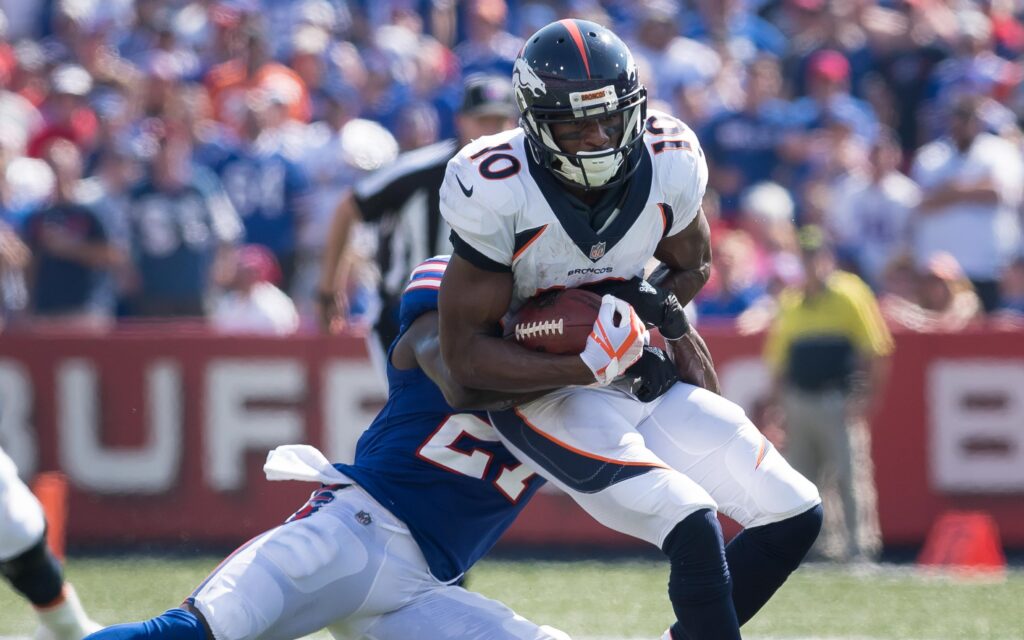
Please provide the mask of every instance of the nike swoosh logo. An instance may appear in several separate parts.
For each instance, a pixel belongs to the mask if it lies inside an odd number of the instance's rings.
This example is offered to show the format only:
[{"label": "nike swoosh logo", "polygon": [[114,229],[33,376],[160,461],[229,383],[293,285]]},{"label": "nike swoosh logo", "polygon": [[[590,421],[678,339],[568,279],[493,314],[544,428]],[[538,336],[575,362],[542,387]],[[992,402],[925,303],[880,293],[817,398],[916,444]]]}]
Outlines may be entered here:
[{"label": "nike swoosh logo", "polygon": [[467,198],[472,196],[475,187],[466,188],[461,181],[461,180],[456,174],[456,179],[462,191]]}]

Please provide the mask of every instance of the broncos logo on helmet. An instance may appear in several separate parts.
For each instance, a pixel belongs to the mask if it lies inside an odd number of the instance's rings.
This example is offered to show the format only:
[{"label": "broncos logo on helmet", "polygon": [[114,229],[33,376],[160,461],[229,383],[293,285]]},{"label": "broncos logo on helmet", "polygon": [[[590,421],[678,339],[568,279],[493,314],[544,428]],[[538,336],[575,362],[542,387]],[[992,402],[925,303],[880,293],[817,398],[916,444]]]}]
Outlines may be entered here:
[{"label": "broncos logo on helmet", "polygon": [[531,91],[533,97],[538,97],[543,95],[547,92],[546,83],[541,79],[530,65],[521,57],[516,59],[513,72],[513,83],[518,93],[519,92]]}]

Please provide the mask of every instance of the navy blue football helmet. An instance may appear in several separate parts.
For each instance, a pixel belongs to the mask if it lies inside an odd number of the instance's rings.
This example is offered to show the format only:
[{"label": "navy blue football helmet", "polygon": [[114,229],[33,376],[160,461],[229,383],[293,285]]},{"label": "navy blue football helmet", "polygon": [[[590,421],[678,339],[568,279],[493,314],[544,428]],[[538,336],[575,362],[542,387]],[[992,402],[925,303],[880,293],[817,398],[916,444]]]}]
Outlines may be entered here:
[{"label": "navy blue football helmet", "polygon": [[[513,79],[517,103],[521,111],[521,123],[535,159],[553,172],[558,179],[570,185],[587,189],[602,189],[621,183],[635,171],[637,164],[633,151],[642,143],[647,101],[646,90],[639,80],[637,66],[627,46],[611,31],[595,23],[583,20],[565,19],[547,25],[531,36],[515,61]],[[565,153],[556,143],[551,131],[551,124],[592,119],[606,119],[617,115],[622,118],[622,136],[614,148],[595,152]]]}]

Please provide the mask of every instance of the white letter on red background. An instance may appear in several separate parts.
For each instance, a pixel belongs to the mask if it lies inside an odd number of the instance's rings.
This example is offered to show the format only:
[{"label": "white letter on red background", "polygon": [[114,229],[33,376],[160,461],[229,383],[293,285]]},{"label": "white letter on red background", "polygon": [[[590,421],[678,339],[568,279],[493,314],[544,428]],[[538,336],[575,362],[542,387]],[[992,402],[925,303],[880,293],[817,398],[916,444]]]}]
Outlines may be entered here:
[{"label": "white letter on red background", "polygon": [[57,368],[57,412],[58,438],[61,466],[77,485],[102,493],[162,493],[176,485],[183,445],[182,420],[183,395],[180,370],[177,364],[169,360],[158,360],[146,368],[146,411],[149,425],[137,424],[138,429],[147,429],[146,444],[140,448],[109,448],[102,445],[99,405],[98,377],[95,366],[85,359],[69,359],[61,362]]},{"label": "white letter on red background", "polygon": [[29,375],[20,363],[13,360],[0,360],[0,445],[14,461],[22,478],[29,478],[33,476],[38,464],[38,455],[34,430],[30,421],[32,407],[33,391]]},{"label": "white letter on red background", "polygon": [[959,359],[945,359],[934,361],[928,369],[925,401],[930,435],[930,475],[936,488],[949,491],[1024,491],[1024,364],[1007,360]]},{"label": "white letter on red background", "polygon": [[254,449],[262,454],[279,444],[300,443],[305,441],[303,419],[296,410],[284,408],[277,409],[263,408],[256,410],[246,407],[247,403],[254,400],[295,403],[304,398],[307,388],[304,364],[292,359],[218,359],[211,362],[207,369],[205,399],[205,452],[204,475],[210,487],[221,492],[241,489],[245,482],[245,453]]},{"label": "white letter on red background", "polygon": [[387,390],[379,377],[371,372],[369,360],[352,361],[334,361],[325,366],[322,385],[323,411],[323,432],[325,452],[331,461],[350,463],[354,460],[356,442],[375,417],[379,407],[374,404],[377,399],[382,406],[387,396]]}]

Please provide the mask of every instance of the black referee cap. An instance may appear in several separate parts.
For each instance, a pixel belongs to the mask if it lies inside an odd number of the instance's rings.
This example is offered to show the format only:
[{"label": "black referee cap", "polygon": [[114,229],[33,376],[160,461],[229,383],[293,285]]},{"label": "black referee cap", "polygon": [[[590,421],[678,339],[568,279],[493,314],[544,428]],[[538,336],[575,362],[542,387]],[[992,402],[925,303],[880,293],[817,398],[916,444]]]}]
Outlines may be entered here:
[{"label": "black referee cap", "polygon": [[513,117],[518,113],[514,101],[512,84],[509,79],[492,75],[474,75],[466,79],[460,113],[473,116],[498,115]]}]

